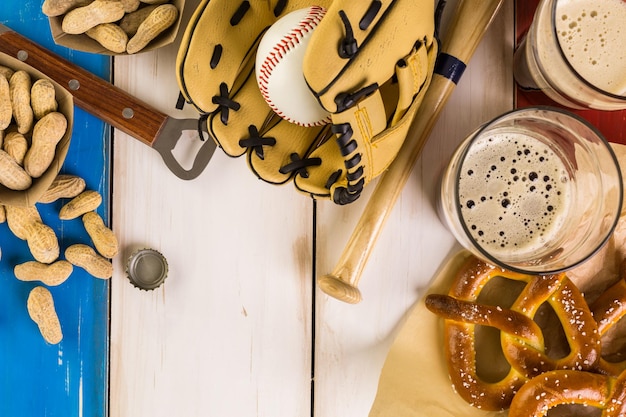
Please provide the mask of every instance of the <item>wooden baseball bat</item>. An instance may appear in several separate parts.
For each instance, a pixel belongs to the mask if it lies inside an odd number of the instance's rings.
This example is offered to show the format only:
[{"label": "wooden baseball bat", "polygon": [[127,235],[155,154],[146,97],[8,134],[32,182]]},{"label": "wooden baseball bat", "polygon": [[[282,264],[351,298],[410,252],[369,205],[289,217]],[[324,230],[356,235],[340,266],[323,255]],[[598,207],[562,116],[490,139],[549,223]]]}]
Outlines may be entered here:
[{"label": "wooden baseball bat", "polygon": [[357,286],[364,267],[373,249],[386,220],[410,175],[411,171],[425,144],[440,113],[489,25],[502,4],[504,0],[460,0],[443,43],[431,83],[417,112],[405,141],[398,155],[387,171],[381,176],[333,272],[318,278],[318,287],[327,294],[339,300],[353,304],[361,301],[361,294]]}]

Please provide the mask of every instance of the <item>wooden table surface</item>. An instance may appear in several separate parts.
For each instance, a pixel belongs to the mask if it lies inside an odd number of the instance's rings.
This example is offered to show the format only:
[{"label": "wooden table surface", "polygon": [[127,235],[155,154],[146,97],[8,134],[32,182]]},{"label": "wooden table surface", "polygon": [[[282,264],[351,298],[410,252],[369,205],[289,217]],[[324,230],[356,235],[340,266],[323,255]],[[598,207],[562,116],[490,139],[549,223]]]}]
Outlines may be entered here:
[{"label": "wooden table surface", "polygon": [[[155,151],[121,133],[114,132],[112,220],[124,252],[115,261],[115,273],[111,285],[110,417],[143,416],[168,416],[367,417],[387,351],[405,315],[448,256],[460,248],[438,219],[434,207],[437,177],[455,146],[480,124],[513,107],[514,83],[510,72],[514,39],[513,1],[505,3],[452,96],[387,223],[360,281],[363,302],[353,306],[329,297],[316,288],[315,278],[333,269],[373,189],[371,185],[357,202],[346,207],[323,201],[315,204],[288,185],[280,187],[263,184],[249,171],[244,158],[230,159],[218,150],[202,176],[187,183],[170,174]],[[115,57],[114,83],[173,117],[196,116],[192,109],[175,110],[178,91],[174,73],[177,43],[156,51],[130,57]],[[151,292],[136,290],[124,276],[124,262],[133,250],[146,246],[162,251],[169,263],[169,276],[164,286]],[[187,0],[183,27],[197,1]],[[455,9],[456,1],[449,0],[446,15]]]},{"label": "wooden table surface", "polygon": [[[511,67],[516,35],[514,1],[505,1],[445,108],[377,242],[359,284],[363,300],[354,306],[331,298],[317,288],[316,278],[333,270],[375,186],[371,183],[357,202],[343,207],[327,201],[316,202],[296,192],[292,185],[272,186],[256,179],[243,158],[232,159],[217,150],[206,170],[196,180],[184,181],[171,174],[156,151],[117,130],[112,130],[112,156],[94,185],[109,193],[104,211],[120,241],[121,253],[114,260],[114,277],[99,288],[98,311],[110,312],[110,321],[96,331],[100,350],[108,348],[108,363],[98,363],[107,353],[79,358],[75,364],[67,359],[74,351],[51,348],[31,348],[39,363],[57,359],[53,381],[37,377],[36,372],[13,380],[19,369],[5,353],[21,349],[6,331],[6,310],[0,312],[0,389],[4,387],[0,405],[0,415],[40,416],[149,417],[367,417],[374,398],[384,359],[408,312],[449,257],[461,249],[438,218],[434,204],[439,175],[457,144],[475,128],[516,105],[515,88]],[[186,0],[181,31],[173,44],[154,51],[111,59],[114,84],[167,114],[178,118],[199,116],[192,108],[175,109],[178,96],[175,61],[183,31],[199,0]],[[124,272],[129,254],[140,248],[155,248],[167,258],[170,270],[165,285],[151,292],[132,287]],[[26,32],[28,17],[38,13],[38,0],[25,0],[26,9],[10,6]],[[35,340],[37,332],[22,311],[19,334]],[[81,341],[82,315],[65,314],[74,318],[74,341]],[[442,33],[459,1],[448,0]],[[6,13],[10,1],[0,5],[0,18],[8,24]],[[13,407],[5,406],[19,391],[21,403]],[[91,379],[83,379],[83,366],[97,374]],[[65,388],[64,402],[53,400],[56,392]],[[79,134],[85,135],[94,122],[88,119]],[[111,187],[106,181],[109,168],[112,175]],[[83,390],[96,399],[84,400]],[[28,391],[17,389],[30,383]],[[72,59],[83,55],[69,53]]]},{"label": "wooden table surface", "polygon": [[[110,164],[90,173],[92,185],[107,194],[102,211],[120,240],[121,252],[114,260],[114,277],[106,283],[76,279],[56,292],[65,306],[60,315],[68,322],[68,341],[59,347],[43,345],[19,301],[26,298],[28,286],[17,286],[4,259],[1,265],[2,301],[13,303],[0,311],[0,415],[38,416],[265,417],[367,417],[386,355],[405,318],[446,260],[461,249],[436,216],[435,197],[439,175],[457,144],[475,128],[516,105],[516,93],[511,68],[514,45],[519,34],[513,1],[505,1],[447,104],[379,238],[359,283],[363,300],[354,306],[329,297],[317,288],[316,279],[334,268],[375,186],[371,184],[353,205],[341,206],[325,201],[316,202],[297,193],[291,185],[272,186],[255,179],[243,158],[231,159],[218,150],[201,177],[184,182],[170,173],[156,151],[119,131],[112,130],[112,155],[109,159],[109,138],[102,124],[79,111],[73,142],[102,153],[98,161]],[[109,61],[113,64],[112,77],[117,86],[173,117],[198,117],[193,108],[176,109],[178,90],[175,61],[183,31],[199,0],[187,0],[181,29],[175,43],[155,51],[103,60],[53,46],[36,0],[26,0],[20,5],[4,1],[0,7],[0,19],[26,35],[64,54],[72,60],[107,78]],[[161,251],[170,263],[166,284],[152,292],[133,288],[125,274],[125,262],[134,250],[147,247]],[[82,146],[65,170],[82,172],[89,171]],[[443,34],[459,0],[449,0],[444,17]],[[613,139],[624,142],[621,123]],[[88,136],[93,129],[99,134],[95,142]],[[523,96],[527,105],[537,96]]]}]

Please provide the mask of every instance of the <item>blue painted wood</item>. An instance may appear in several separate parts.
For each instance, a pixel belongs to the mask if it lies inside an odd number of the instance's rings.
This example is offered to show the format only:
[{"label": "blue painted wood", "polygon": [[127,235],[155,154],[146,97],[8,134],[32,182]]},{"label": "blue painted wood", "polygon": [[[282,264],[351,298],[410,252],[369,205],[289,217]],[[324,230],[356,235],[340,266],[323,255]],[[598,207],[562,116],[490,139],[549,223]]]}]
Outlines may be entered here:
[{"label": "blue painted wood", "polygon": [[[64,335],[63,341],[55,346],[46,344],[26,311],[26,301],[30,290],[38,284],[19,282],[13,275],[14,265],[31,259],[26,243],[14,237],[5,224],[0,224],[0,246],[3,255],[0,261],[0,417],[70,417],[74,416],[103,417],[107,415],[108,377],[108,346],[109,282],[96,279],[76,267],[71,277],[63,285],[49,288],[53,295]],[[86,180],[88,188],[98,190],[105,198],[98,212],[108,220],[110,216],[110,127],[76,107],[72,139],[63,172],[79,175]],[[0,21],[7,26],[103,78],[110,79],[111,61],[109,57],[72,51],[54,44],[49,29],[47,19],[40,11],[42,0],[1,0],[0,5]],[[62,252],[73,243],[90,243],[80,219],[65,221],[58,220],[58,212],[63,202],[44,205],[38,205],[45,223],[54,228],[59,238]]]}]

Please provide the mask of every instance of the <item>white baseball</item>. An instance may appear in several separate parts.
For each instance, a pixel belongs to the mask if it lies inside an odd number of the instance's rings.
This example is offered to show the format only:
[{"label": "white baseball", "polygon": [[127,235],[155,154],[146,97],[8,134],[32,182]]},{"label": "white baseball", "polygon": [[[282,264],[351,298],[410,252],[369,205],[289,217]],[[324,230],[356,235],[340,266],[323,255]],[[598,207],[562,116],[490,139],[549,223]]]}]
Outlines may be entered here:
[{"label": "white baseball", "polygon": [[267,31],[261,40],[257,51],[255,72],[259,88],[265,100],[272,109],[276,113],[284,119],[296,124],[307,127],[323,125],[330,121],[329,113],[321,106],[309,88],[305,80],[302,68],[303,61],[308,42],[313,32],[326,12],[324,8],[317,6],[312,6],[289,13],[274,23]]}]

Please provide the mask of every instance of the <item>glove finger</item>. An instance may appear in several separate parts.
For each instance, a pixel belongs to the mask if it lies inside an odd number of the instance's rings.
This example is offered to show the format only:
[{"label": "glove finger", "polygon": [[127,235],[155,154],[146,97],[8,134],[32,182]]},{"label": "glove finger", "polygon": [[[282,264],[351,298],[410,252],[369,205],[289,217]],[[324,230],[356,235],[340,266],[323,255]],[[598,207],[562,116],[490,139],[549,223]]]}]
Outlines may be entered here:
[{"label": "glove finger", "polygon": [[290,180],[295,175],[308,176],[308,168],[318,166],[322,161],[314,158],[308,158],[309,153],[316,147],[318,143],[330,137],[330,126],[303,127],[275,117],[272,124],[263,131],[261,135],[266,140],[274,140],[273,144],[255,148],[251,148],[248,154],[248,162],[251,169],[260,179],[273,184],[282,184]]},{"label": "glove finger", "polygon": [[[326,14],[312,36],[304,59],[303,70],[308,84],[323,106],[332,113],[341,112],[351,105],[364,94],[382,85],[393,76],[395,63],[409,54],[417,42],[422,42],[429,46],[434,42],[434,2],[430,0],[370,0],[366,1],[336,0],[330,6]],[[323,65],[320,65],[320,56],[324,56]]]},{"label": "glove finger", "polygon": [[244,103],[236,110],[232,110],[225,107],[211,115],[209,119],[209,128],[212,136],[227,155],[236,157],[248,152],[248,163],[253,172],[261,179],[267,182],[277,184],[284,183],[290,179],[295,171],[304,172],[298,163],[293,160],[305,160],[307,155],[320,140],[321,132],[330,130],[323,127],[303,127],[284,120],[275,114],[266,103],[257,84],[252,70],[242,88],[233,95],[233,101]]},{"label": "glove finger", "polygon": [[274,114],[261,95],[255,78],[253,69],[250,69],[244,82],[240,89],[232,93],[231,101],[236,106],[223,106],[209,117],[209,130],[211,135],[227,155],[234,157],[242,156],[250,146],[257,146],[245,141],[254,135],[251,130],[261,131],[263,126]]},{"label": "glove finger", "polygon": [[275,13],[283,13],[281,0],[252,0],[248,1],[230,0],[204,0],[196,9],[185,32],[177,58],[177,77],[180,89],[185,99],[203,113],[211,113],[218,109],[219,105],[213,98],[223,96],[219,86],[225,85],[229,92],[243,82],[254,62],[256,48],[261,33],[277,19]]}]

